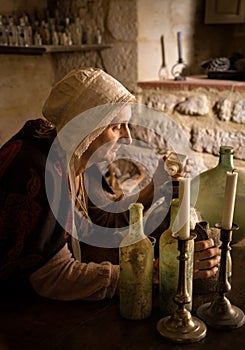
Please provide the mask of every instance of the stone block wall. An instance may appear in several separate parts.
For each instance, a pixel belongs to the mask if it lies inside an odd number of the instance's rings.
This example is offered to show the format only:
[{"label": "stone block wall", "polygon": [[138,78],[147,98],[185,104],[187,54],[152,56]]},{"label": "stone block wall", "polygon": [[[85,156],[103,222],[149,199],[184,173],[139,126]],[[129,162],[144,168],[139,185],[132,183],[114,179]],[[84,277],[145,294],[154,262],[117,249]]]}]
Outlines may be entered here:
[{"label": "stone block wall", "polygon": [[171,117],[185,130],[192,149],[196,152],[200,163],[200,170],[204,170],[212,167],[218,162],[219,149],[221,145],[228,145],[234,147],[234,155],[235,165],[240,169],[245,170],[245,84],[241,82],[233,82],[203,79],[187,78],[187,80],[179,82],[175,81],[149,82],[145,82],[139,83],[138,99],[140,102],[153,108],[159,109]]}]

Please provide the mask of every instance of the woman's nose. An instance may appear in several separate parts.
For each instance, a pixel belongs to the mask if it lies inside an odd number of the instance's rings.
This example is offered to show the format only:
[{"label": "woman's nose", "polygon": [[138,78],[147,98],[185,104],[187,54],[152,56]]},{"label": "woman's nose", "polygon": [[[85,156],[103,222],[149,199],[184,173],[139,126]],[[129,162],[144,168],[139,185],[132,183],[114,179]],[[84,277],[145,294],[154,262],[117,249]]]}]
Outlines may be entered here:
[{"label": "woman's nose", "polygon": [[121,131],[121,135],[119,141],[120,143],[127,144],[131,144],[132,142],[131,132],[130,131],[128,126],[124,126],[126,127],[123,127]]}]

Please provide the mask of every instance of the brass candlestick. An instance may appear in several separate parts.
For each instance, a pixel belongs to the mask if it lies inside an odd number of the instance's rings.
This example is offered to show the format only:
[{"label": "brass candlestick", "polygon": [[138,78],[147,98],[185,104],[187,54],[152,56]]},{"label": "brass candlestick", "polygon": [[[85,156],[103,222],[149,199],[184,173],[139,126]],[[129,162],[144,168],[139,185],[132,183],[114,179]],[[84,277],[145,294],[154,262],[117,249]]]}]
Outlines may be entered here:
[{"label": "brass candlestick", "polygon": [[187,63],[186,65],[183,60],[179,60],[176,64],[175,63],[171,70],[171,73],[174,78],[174,80],[178,81],[182,81],[186,80],[186,73],[183,72],[188,69]]},{"label": "brass candlestick", "polygon": [[179,271],[178,288],[174,300],[177,305],[177,310],[170,316],[165,317],[159,320],[157,324],[157,329],[162,336],[166,339],[171,341],[175,343],[191,343],[198,342],[206,336],[206,326],[204,322],[197,318],[192,316],[190,312],[187,310],[185,305],[191,303],[191,298],[188,292],[187,287],[187,265],[189,245],[190,240],[195,238],[197,235],[192,234],[189,240],[182,240],[178,239],[178,250],[180,251],[180,255],[178,256],[179,264]]},{"label": "brass candlestick", "polygon": [[181,36],[181,32],[177,32],[177,37],[178,55],[178,60],[176,64],[172,67],[171,72],[174,78],[174,80],[186,80],[187,70],[188,67],[187,66],[184,62],[183,58],[182,57],[182,47]]},{"label": "brass candlestick", "polygon": [[245,321],[245,317],[243,311],[239,308],[231,304],[225,294],[231,290],[231,285],[228,280],[227,273],[227,259],[228,251],[231,250],[230,244],[232,237],[232,231],[238,229],[237,225],[233,224],[232,229],[227,230],[222,228],[221,226],[217,224],[216,227],[221,229],[220,241],[222,241],[221,250],[221,260],[220,264],[219,277],[217,285],[217,289],[218,295],[216,299],[211,303],[206,303],[200,306],[197,310],[197,315],[203,320],[211,327],[218,329],[232,329],[241,327]]}]

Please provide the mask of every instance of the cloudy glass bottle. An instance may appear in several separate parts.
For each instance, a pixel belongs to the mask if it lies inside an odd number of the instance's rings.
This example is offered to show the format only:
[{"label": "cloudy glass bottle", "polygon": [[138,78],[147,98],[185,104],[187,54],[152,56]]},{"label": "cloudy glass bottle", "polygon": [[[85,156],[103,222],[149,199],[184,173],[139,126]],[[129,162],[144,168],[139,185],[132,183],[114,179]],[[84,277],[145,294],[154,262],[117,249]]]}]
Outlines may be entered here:
[{"label": "cloudy glass bottle", "polygon": [[154,246],[151,240],[144,234],[143,225],[143,205],[140,203],[135,203],[129,206],[129,230],[128,234],[121,243],[119,250],[120,276],[120,315],[128,319],[137,320],[145,319],[150,316],[152,311],[152,286],[153,266]]},{"label": "cloudy glass bottle", "polygon": [[[231,171],[235,168],[233,158],[234,152],[233,147],[227,146],[221,146],[218,164],[215,167],[205,171],[192,180],[192,191],[198,193],[196,203],[192,203],[200,214],[203,220],[208,221],[210,227],[214,227],[216,223],[221,224],[223,209],[226,180],[226,175],[227,171]],[[245,201],[245,173],[238,169],[238,178],[234,216],[233,222],[239,226],[239,230],[233,233],[233,242],[238,241],[245,237],[245,217],[244,213]]]}]

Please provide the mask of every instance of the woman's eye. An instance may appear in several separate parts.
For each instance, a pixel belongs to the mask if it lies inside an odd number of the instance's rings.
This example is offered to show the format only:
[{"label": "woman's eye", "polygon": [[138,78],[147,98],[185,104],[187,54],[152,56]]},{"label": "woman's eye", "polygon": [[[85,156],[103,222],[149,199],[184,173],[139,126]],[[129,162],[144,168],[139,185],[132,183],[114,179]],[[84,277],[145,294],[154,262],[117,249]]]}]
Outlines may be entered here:
[{"label": "woman's eye", "polygon": [[122,126],[121,124],[118,124],[114,125],[112,129],[116,131],[116,130],[120,130]]}]

